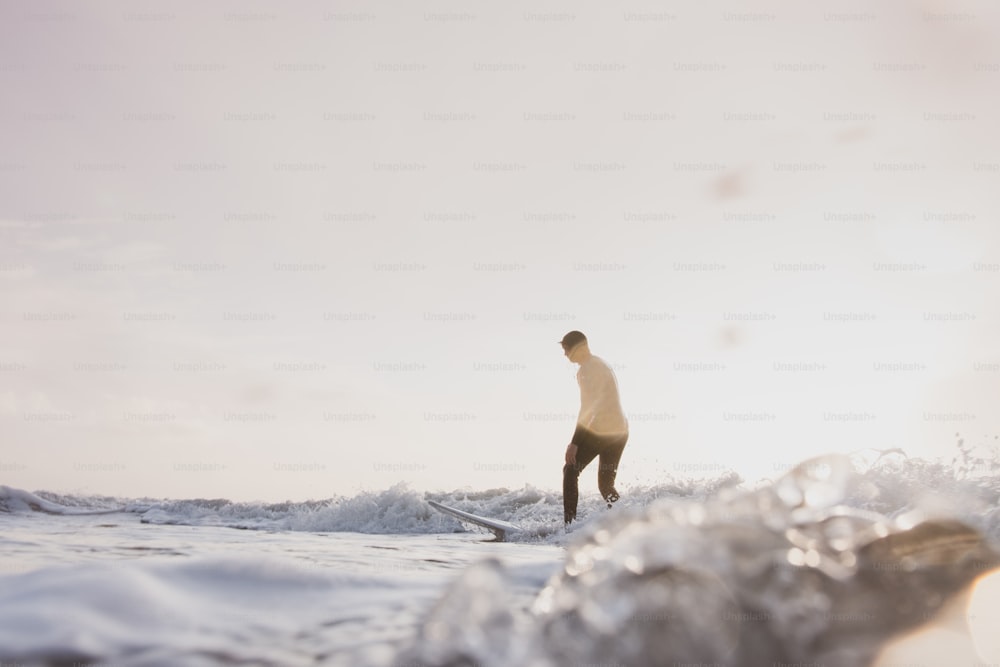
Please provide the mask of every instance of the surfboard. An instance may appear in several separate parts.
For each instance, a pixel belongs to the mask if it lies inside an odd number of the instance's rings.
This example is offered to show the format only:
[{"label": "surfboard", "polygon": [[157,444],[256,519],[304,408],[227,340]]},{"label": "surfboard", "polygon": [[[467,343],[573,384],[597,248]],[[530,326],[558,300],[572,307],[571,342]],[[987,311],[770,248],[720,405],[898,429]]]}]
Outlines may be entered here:
[{"label": "surfboard", "polygon": [[450,507],[433,500],[428,499],[427,501],[432,507],[461,521],[488,529],[495,535],[498,541],[505,541],[508,534],[522,531],[520,527],[505,521],[481,516]]}]

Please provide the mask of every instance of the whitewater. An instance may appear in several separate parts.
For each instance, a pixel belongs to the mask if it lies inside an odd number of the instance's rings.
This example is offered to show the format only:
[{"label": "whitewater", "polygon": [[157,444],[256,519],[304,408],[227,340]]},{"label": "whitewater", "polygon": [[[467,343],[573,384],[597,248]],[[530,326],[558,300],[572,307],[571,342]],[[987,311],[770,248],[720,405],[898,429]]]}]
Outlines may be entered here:
[{"label": "whitewater", "polygon": [[[776,479],[747,483],[731,471],[712,478],[671,478],[658,485],[623,489],[622,501],[609,511],[596,493],[581,495],[580,523],[563,530],[561,494],[532,487],[421,493],[403,484],[378,492],[299,503],[239,503],[221,499],[159,500],[59,494],[0,486],[0,665],[329,665],[395,666],[728,665],[987,665],[1000,663],[1000,640],[993,629],[1000,618],[1000,459],[993,453],[976,453],[960,444],[952,462],[911,459],[901,450],[860,452],[808,460]],[[524,528],[504,544],[431,508],[428,498],[473,513],[509,521]]]}]

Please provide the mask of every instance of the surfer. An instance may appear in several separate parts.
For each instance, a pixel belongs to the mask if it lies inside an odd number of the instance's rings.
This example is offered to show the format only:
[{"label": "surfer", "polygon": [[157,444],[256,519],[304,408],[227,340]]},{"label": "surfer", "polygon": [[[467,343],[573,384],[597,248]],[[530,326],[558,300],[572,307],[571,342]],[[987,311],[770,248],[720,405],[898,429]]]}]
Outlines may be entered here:
[{"label": "surfer", "polygon": [[581,395],[581,407],[573,437],[566,450],[563,472],[564,518],[567,525],[576,518],[578,499],[578,480],[580,473],[595,457],[599,457],[598,487],[609,508],[620,498],[614,484],[620,458],[628,439],[628,424],[621,407],[617,381],[613,371],[606,362],[591,353],[586,336],[578,331],[569,331],[560,342],[567,358],[578,365],[577,379]]}]

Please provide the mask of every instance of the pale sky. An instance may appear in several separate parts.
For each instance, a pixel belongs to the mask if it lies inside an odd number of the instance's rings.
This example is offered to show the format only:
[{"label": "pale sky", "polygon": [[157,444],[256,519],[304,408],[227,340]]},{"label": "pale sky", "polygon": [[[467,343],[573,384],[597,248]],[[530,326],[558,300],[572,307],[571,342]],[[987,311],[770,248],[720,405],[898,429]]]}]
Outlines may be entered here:
[{"label": "pale sky", "polygon": [[[632,429],[619,474],[619,488],[734,469],[754,481],[822,452],[899,447],[916,456],[951,458],[958,432],[971,444],[990,443],[1000,432],[1000,201],[1000,10],[994,2],[739,2],[559,3],[379,2],[222,3],[6,2],[0,21],[0,484],[61,492],[270,500],[320,498],[407,483],[414,489],[560,488],[562,459],[579,403],[574,369],[556,342],[571,328],[586,332],[594,352],[615,367]],[[596,470],[586,470],[580,488],[596,493]]]}]

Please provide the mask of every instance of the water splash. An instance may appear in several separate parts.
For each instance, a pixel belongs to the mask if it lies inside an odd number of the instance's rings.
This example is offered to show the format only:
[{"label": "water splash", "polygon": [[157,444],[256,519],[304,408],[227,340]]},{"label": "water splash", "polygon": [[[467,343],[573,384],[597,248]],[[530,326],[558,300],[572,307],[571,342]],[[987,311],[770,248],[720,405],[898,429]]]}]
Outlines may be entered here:
[{"label": "water splash", "polygon": [[[852,666],[869,664],[890,636],[928,620],[978,575],[1000,564],[1000,556],[975,529],[956,519],[924,518],[912,524],[877,513],[862,505],[877,504],[885,467],[876,467],[859,474],[847,456],[825,456],[805,462],[771,484],[751,492],[728,490],[702,502],[656,501],[648,507],[607,515],[574,538],[562,569],[533,600],[528,623],[509,620],[512,601],[502,593],[508,581],[499,567],[459,581],[426,621],[420,643],[404,656],[431,665],[508,665],[621,664],[667,665],[684,663],[747,666],[784,662]],[[487,625],[497,623],[505,629],[502,640],[495,640]],[[505,633],[516,626],[525,628],[518,637]]]}]

